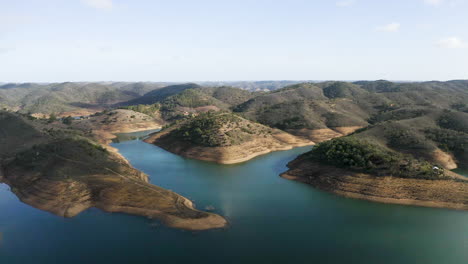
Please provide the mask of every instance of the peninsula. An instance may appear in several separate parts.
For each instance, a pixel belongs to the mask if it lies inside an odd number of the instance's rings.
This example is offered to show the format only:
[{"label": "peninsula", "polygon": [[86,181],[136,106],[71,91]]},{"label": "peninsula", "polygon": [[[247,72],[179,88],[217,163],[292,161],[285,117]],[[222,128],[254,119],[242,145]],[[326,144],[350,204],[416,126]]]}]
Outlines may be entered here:
[{"label": "peninsula", "polygon": [[171,227],[192,230],[202,230],[216,228],[221,228],[227,225],[227,221],[219,215],[196,210],[191,201],[182,196],[149,183],[147,175],[131,167],[126,160],[97,143],[78,130],[65,128],[46,120],[34,120],[30,117],[7,112],[0,112],[0,142],[1,150],[0,155],[2,176],[1,180],[8,185],[21,201],[39,209],[47,211],[63,217],[72,217],[91,207],[96,207],[108,212],[119,212],[133,214],[157,219]]},{"label": "peninsula", "polygon": [[231,164],[244,162],[260,155],[266,154],[273,151],[286,150],[296,147],[305,146],[315,144],[308,140],[297,137],[280,130],[271,128],[245,119],[237,115],[227,112],[207,112],[186,120],[178,122],[164,129],[160,132],[155,133],[145,140],[145,142],[154,144],[176,154],[186,157],[200,160],[216,162],[222,164]]}]

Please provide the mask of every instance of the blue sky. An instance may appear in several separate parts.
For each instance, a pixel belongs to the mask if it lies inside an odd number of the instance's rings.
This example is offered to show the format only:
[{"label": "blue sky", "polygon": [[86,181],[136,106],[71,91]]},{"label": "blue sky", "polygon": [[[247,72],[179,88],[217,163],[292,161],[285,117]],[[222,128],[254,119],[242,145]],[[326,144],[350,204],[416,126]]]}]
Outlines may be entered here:
[{"label": "blue sky", "polygon": [[364,79],[415,80],[435,80],[468,79],[468,0],[276,0],[195,0],[0,0],[0,82],[121,81],[286,80],[360,80]]}]

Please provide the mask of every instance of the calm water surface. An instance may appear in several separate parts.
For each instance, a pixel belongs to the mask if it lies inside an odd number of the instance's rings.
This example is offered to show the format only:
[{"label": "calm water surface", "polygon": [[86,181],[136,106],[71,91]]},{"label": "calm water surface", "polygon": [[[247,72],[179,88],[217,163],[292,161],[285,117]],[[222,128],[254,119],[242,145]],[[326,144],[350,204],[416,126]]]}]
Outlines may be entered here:
[{"label": "calm water surface", "polygon": [[152,183],[174,191],[195,201],[197,208],[215,207],[215,212],[229,219],[231,226],[224,230],[215,230],[195,233],[167,228],[151,220],[135,216],[105,213],[95,209],[88,210],[73,219],[64,219],[22,204],[8,189],[7,185],[0,185],[0,264],[27,263],[252,263],[385,263],[459,264],[468,262],[468,212],[388,205],[343,198],[319,191],[306,185],[280,178],[279,174],[286,170],[286,163],[311,148],[302,148],[269,154],[239,165],[219,165],[182,158],[138,140],[132,140],[113,144],[135,167],[150,175]]}]

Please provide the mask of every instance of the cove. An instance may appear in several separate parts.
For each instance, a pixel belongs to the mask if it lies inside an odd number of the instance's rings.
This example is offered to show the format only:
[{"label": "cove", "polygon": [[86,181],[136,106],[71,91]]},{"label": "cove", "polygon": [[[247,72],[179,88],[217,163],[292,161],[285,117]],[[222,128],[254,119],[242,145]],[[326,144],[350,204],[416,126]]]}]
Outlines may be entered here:
[{"label": "cove", "polygon": [[382,204],[344,198],[317,190],[307,185],[281,178],[279,174],[286,170],[286,164],[300,154],[309,150],[309,147],[271,153],[238,165],[220,165],[183,158],[136,139],[112,144],[136,168],[150,175],[152,183],[174,191],[193,200],[199,209],[208,208],[226,217],[230,223],[229,228],[194,233],[165,227],[152,220],[130,215],[105,213],[97,209],[89,209],[73,219],[64,219],[28,206],[20,202],[8,189],[7,185],[0,185],[0,264],[20,263],[425,263],[466,263],[468,259],[468,212]]}]

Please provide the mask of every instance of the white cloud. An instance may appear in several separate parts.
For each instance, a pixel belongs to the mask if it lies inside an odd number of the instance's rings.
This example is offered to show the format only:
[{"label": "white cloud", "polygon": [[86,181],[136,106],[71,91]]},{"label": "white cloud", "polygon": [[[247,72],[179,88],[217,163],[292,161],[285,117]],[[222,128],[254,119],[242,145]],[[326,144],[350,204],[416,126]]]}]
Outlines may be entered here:
[{"label": "white cloud", "polygon": [[83,3],[93,8],[100,9],[112,9],[114,5],[113,4],[113,0],[81,0]]},{"label": "white cloud", "polygon": [[441,39],[436,43],[438,47],[452,49],[461,48],[466,47],[466,45],[460,38],[456,37],[451,37],[447,38]]},{"label": "white cloud", "polygon": [[343,0],[336,2],[336,6],[339,7],[348,7],[354,5],[356,2],[356,0]]},{"label": "white cloud", "polygon": [[376,28],[378,30],[376,31],[389,32],[398,32],[400,29],[402,24],[394,22],[386,25],[380,26]]}]

